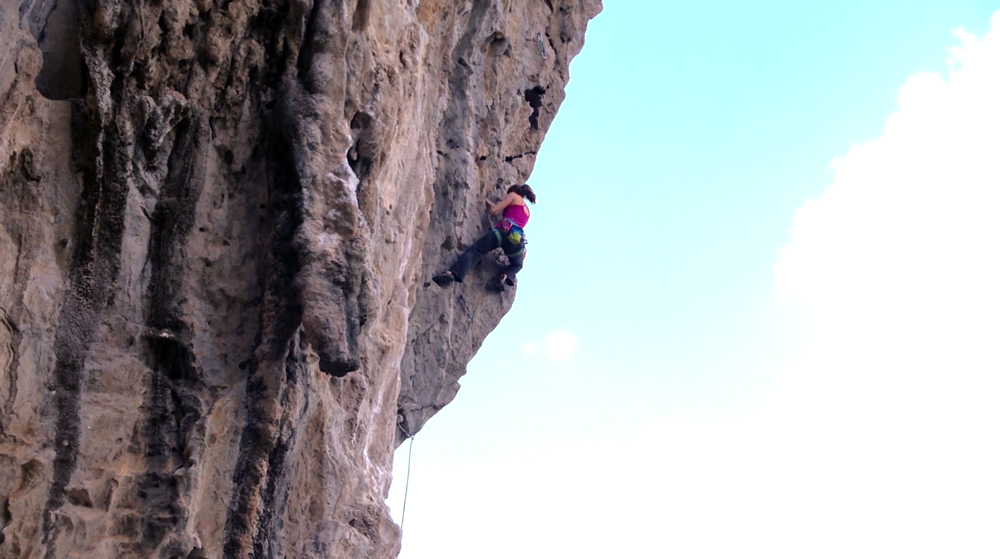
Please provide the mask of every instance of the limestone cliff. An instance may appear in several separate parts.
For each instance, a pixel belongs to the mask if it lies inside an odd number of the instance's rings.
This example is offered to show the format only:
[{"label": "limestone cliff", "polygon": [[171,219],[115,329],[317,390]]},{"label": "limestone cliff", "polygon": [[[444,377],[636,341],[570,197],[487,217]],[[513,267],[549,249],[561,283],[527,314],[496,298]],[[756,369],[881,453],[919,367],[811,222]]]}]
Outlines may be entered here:
[{"label": "limestone cliff", "polygon": [[563,98],[570,60],[582,47],[586,24],[600,9],[600,0],[4,0],[0,9],[0,558],[221,557],[289,557],[390,558],[398,554],[400,534],[385,506],[394,448],[455,396],[465,365],[513,302],[513,293],[495,294],[481,288],[496,266],[487,261],[465,283],[444,291],[427,280],[484,230],[486,202],[529,175],[537,150]]}]

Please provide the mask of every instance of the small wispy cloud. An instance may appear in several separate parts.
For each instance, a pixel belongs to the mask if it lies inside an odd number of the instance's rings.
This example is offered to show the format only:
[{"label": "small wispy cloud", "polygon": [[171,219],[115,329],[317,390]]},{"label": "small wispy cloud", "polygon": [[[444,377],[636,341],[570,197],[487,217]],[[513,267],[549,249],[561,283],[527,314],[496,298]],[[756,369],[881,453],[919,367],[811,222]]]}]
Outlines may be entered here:
[{"label": "small wispy cloud", "polygon": [[548,334],[540,343],[531,341],[525,342],[521,344],[521,349],[524,355],[529,356],[534,356],[541,352],[548,361],[552,363],[559,363],[569,361],[579,344],[579,339],[565,331],[557,330]]},{"label": "small wispy cloud", "polygon": [[567,332],[563,331],[552,331],[543,341],[544,353],[547,359],[553,363],[564,362],[570,360],[579,343],[579,339]]}]

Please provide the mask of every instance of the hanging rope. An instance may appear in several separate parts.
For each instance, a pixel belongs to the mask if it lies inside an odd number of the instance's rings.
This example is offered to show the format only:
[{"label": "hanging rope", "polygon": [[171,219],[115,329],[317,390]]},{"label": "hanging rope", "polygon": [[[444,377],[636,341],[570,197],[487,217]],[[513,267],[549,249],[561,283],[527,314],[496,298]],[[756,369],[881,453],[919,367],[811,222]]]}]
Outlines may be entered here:
[{"label": "hanging rope", "polygon": [[[400,518],[400,529],[402,532],[405,522],[405,516],[408,498],[412,459],[412,452],[413,442],[415,437],[403,426],[405,420],[401,417],[397,424],[398,427],[410,441],[408,452],[406,479],[401,517]],[[466,305],[466,312],[470,320],[470,324],[459,347],[464,346],[472,329],[475,318],[484,298],[480,298],[473,309],[469,309]]]},{"label": "hanging rope", "polygon": [[400,530],[402,531],[405,521],[406,506],[408,497],[408,492],[410,477],[412,454],[413,438],[411,435],[410,439],[410,443],[408,451],[408,458],[407,465],[406,482],[404,492],[404,497],[400,525]]}]

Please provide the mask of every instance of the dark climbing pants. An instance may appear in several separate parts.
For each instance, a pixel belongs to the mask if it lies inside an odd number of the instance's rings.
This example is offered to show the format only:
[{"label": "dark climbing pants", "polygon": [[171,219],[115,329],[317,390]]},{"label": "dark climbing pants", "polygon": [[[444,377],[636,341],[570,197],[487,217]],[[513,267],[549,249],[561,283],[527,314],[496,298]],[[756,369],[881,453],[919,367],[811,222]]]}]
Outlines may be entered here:
[{"label": "dark climbing pants", "polygon": [[466,274],[482,257],[498,247],[502,247],[510,263],[501,273],[506,274],[509,283],[513,284],[516,274],[522,269],[525,251],[523,243],[515,244],[511,243],[503,233],[496,230],[490,230],[460,255],[456,262],[451,266],[450,270],[458,282],[462,282]]}]

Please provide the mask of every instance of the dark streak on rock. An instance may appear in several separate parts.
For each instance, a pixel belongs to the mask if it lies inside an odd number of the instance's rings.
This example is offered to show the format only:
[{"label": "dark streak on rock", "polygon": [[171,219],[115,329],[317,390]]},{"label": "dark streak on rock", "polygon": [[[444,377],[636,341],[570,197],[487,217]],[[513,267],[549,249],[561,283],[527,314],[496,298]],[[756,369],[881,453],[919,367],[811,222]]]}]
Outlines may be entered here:
[{"label": "dark streak on rock", "polygon": [[301,256],[295,241],[296,233],[303,223],[301,182],[296,172],[292,154],[279,132],[275,142],[269,142],[268,172],[270,211],[272,218],[270,265],[271,271],[266,291],[265,308],[274,311],[273,321],[270,327],[271,331],[264,342],[268,347],[270,360],[281,360],[288,352],[288,344],[301,323],[302,317],[301,297],[295,280],[302,267]]},{"label": "dark streak on rock", "polygon": [[283,473],[281,469],[288,451],[288,441],[295,432],[293,424],[287,427],[293,432],[282,437],[280,426],[283,418],[287,421],[289,393],[305,375],[298,373],[299,360],[296,333],[301,325],[302,311],[295,278],[301,268],[299,252],[295,249],[295,234],[302,222],[301,207],[301,189],[290,149],[279,130],[273,129],[267,135],[267,163],[271,225],[268,273],[262,321],[266,329],[262,336],[261,347],[250,361],[244,404],[247,411],[247,422],[241,437],[239,454],[234,472],[234,491],[226,522],[224,540],[224,556],[242,559],[272,557],[275,531],[275,504],[275,500]]},{"label": "dark streak on rock", "polygon": [[281,536],[281,519],[285,510],[289,488],[289,473],[285,463],[289,452],[298,433],[298,426],[307,407],[307,401],[296,401],[308,396],[308,366],[304,358],[303,351],[307,343],[301,336],[297,336],[297,340],[292,340],[285,362],[285,380],[290,388],[282,392],[281,401],[283,414],[279,422],[279,436],[267,456],[268,480],[262,491],[263,510],[257,524],[258,528],[253,543],[253,558],[260,559],[284,556]]},{"label": "dark streak on rock", "polygon": [[289,341],[285,357],[282,361],[264,363],[254,371],[248,381],[245,402],[248,420],[241,437],[239,457],[234,474],[234,491],[225,530],[224,557],[261,559],[282,556],[281,520],[287,499],[289,471],[284,464],[298,434],[298,428],[308,404],[308,367],[302,351],[306,343],[299,334]]},{"label": "dark streak on rock", "polygon": [[[58,532],[55,516],[65,497],[65,489],[74,470],[79,447],[80,416],[79,411],[84,363],[103,318],[104,312],[114,294],[113,288],[119,273],[127,191],[127,186],[121,176],[104,170],[113,169],[125,151],[114,136],[103,136],[90,119],[95,101],[91,98],[73,104],[73,126],[84,131],[74,137],[74,160],[82,163],[83,187],[76,219],[77,243],[70,272],[70,286],[61,309],[53,348],[56,359],[50,388],[54,393],[51,412],[55,415],[54,451],[54,474],[43,516],[42,536],[44,544],[51,544]],[[54,556],[55,546],[48,545],[45,557],[49,559]],[[75,142],[80,139],[85,139],[83,145]],[[96,152],[97,156],[92,158],[88,155]]]},{"label": "dark streak on rock", "polygon": [[318,20],[321,16],[321,11],[325,4],[324,0],[314,0],[305,27],[304,39],[300,48],[296,62],[298,69],[297,75],[302,82],[306,85],[306,89],[313,93],[313,86],[309,70],[311,69],[314,52],[313,38],[316,34],[316,29],[319,24]]},{"label": "dark streak on rock", "polygon": [[194,225],[194,212],[203,186],[204,152],[207,132],[204,123],[196,117],[187,117],[176,126],[173,145],[168,162],[168,171],[151,219],[149,250],[150,281],[147,289],[145,315],[147,357],[151,374],[144,404],[147,414],[143,430],[148,471],[142,477],[138,489],[143,508],[139,540],[129,544],[136,554],[148,554],[186,522],[187,512],[179,505],[180,493],[174,471],[185,464],[189,437],[203,414],[199,395],[205,388],[190,348],[192,334],[181,309],[184,264],[183,247]]}]

